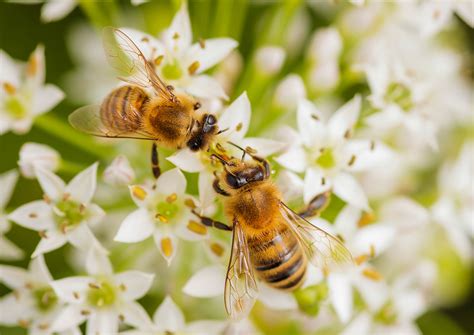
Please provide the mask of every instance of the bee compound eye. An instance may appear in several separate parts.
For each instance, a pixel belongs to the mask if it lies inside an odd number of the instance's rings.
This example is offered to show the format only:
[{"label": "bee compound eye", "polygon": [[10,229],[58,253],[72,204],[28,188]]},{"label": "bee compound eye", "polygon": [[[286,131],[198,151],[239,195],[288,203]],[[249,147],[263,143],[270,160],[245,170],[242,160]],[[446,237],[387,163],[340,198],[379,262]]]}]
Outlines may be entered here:
[{"label": "bee compound eye", "polygon": [[226,181],[230,187],[235,188],[239,188],[240,186],[240,184],[237,178],[233,175],[229,173],[227,173],[226,177]]},{"label": "bee compound eye", "polygon": [[216,124],[217,120],[215,116],[211,114],[210,115],[209,114],[207,118],[207,122],[209,125],[213,125]]}]

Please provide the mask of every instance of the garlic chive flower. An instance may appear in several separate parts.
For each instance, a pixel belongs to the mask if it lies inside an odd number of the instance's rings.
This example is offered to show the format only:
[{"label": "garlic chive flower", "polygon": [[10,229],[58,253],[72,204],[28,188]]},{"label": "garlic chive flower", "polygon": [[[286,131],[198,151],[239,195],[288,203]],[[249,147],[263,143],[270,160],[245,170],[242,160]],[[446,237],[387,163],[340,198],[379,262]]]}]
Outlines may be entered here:
[{"label": "garlic chive flower", "polygon": [[46,145],[32,142],[26,142],[20,149],[19,158],[18,164],[22,175],[27,178],[35,178],[35,168],[40,167],[53,172],[59,168],[61,158],[58,152],[52,148]]}]

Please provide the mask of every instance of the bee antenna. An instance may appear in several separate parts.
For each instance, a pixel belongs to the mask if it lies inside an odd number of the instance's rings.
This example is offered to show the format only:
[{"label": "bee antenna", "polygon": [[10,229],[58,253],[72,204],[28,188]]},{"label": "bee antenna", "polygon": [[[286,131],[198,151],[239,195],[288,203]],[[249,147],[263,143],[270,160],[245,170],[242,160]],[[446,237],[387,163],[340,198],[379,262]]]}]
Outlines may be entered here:
[{"label": "bee antenna", "polygon": [[229,130],[229,128],[224,128],[226,129],[220,130],[218,131],[217,134],[218,135],[224,132]]},{"label": "bee antenna", "polygon": [[228,166],[229,164],[224,158],[216,154],[212,154],[211,157],[211,158],[215,158],[219,160],[224,166]]},{"label": "bee antenna", "polygon": [[238,145],[232,142],[228,141],[229,144],[243,151],[243,155],[242,155],[241,160],[243,163],[246,154],[247,152],[247,151]]}]

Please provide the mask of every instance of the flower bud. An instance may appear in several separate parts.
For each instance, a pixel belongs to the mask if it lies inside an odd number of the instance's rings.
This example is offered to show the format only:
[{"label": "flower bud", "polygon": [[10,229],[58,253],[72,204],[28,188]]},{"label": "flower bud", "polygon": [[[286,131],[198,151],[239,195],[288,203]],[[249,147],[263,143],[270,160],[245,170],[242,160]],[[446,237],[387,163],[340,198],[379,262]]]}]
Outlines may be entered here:
[{"label": "flower bud", "polygon": [[122,185],[127,185],[131,183],[135,178],[135,174],[127,158],[123,155],[118,155],[106,169],[103,174],[103,178],[105,182],[111,185],[121,186]]},{"label": "flower bud", "polygon": [[306,90],[303,81],[300,76],[294,74],[290,74],[283,79],[278,85],[275,91],[274,100],[275,104],[282,107],[287,108],[295,108],[299,100],[306,98]]},{"label": "flower bud", "polygon": [[312,316],[316,316],[319,312],[319,307],[321,302],[327,298],[329,292],[327,284],[323,282],[316,285],[310,286],[306,288],[295,291],[294,295],[300,309],[302,311],[308,315]]},{"label": "flower bud", "polygon": [[312,69],[310,73],[309,80],[310,87],[314,89],[323,91],[333,89],[339,83],[340,75],[338,64],[337,62],[327,62],[329,63],[322,64]]},{"label": "flower bud", "polygon": [[19,155],[20,158],[18,162],[22,175],[27,178],[36,178],[35,167],[41,167],[51,171],[55,171],[58,169],[60,162],[60,156],[58,152],[52,148],[46,145],[32,142],[28,142],[23,145],[20,150]]},{"label": "flower bud", "polygon": [[262,72],[267,75],[272,75],[278,73],[281,69],[286,58],[286,54],[283,48],[275,46],[265,46],[258,49],[256,53],[255,60],[256,65],[258,70]]},{"label": "flower bud", "polygon": [[334,28],[318,29],[313,36],[309,49],[309,56],[313,59],[320,63],[332,62],[337,60],[341,52],[343,45],[342,39],[337,29]]}]

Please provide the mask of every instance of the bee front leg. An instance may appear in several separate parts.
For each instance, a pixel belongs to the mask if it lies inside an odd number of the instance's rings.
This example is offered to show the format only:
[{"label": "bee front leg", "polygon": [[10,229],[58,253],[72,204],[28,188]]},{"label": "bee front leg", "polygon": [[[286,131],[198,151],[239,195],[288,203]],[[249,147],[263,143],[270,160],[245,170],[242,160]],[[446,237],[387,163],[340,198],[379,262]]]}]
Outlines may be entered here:
[{"label": "bee front leg", "polygon": [[303,210],[298,213],[301,216],[305,218],[316,216],[318,216],[326,209],[330,202],[331,192],[332,191],[326,191],[326,192],[316,195]]},{"label": "bee front leg", "polygon": [[199,214],[194,210],[192,210],[192,213],[197,216],[202,224],[209,227],[213,227],[217,229],[228,231],[232,231],[232,227],[229,226],[224,223],[217,221],[214,220],[208,217],[202,216]]},{"label": "bee front leg", "polygon": [[226,196],[230,196],[230,194],[221,188],[220,184],[219,183],[219,179],[215,178],[213,182],[213,188],[215,192],[221,195]]},{"label": "bee front leg", "polygon": [[153,175],[155,178],[156,179],[160,176],[161,172],[161,170],[159,164],[159,156],[156,142],[153,142],[151,154],[152,171]]}]

